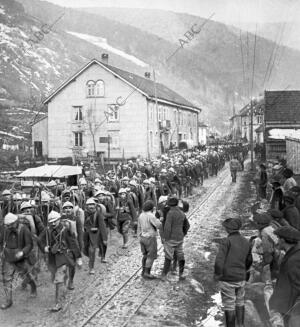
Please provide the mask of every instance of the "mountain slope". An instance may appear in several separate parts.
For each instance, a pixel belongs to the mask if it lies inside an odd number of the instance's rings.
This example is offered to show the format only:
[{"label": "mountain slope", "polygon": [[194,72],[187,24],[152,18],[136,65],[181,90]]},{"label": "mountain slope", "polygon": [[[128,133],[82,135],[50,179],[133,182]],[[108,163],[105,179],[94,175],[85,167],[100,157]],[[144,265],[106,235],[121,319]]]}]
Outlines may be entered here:
[{"label": "mountain slope", "polygon": [[[120,14],[93,9],[91,13],[70,9],[65,9],[43,1],[33,0],[19,0],[25,8],[25,12],[14,0],[0,0],[7,20],[1,26],[1,33],[5,39],[4,50],[1,57],[0,88],[6,98],[25,102],[34,93],[48,95],[51,89],[60,84],[83,65],[93,58],[100,58],[101,52],[109,52],[109,64],[143,75],[145,71],[152,71],[151,66],[155,68],[157,81],[163,83],[203,109],[203,116],[219,128],[222,128],[230,115],[233,102],[237,105],[246,101],[251,84],[253,57],[254,36],[250,35],[247,42],[245,33],[242,37],[244,49],[245,73],[244,77],[241,56],[239,35],[229,27],[213,21],[208,22],[200,33],[181,48],[178,39],[185,39],[184,34],[194,24],[200,25],[206,20],[195,16],[159,11],[139,11],[120,9]],[[294,73],[300,66],[300,53],[286,48],[284,61],[274,71],[272,88],[285,88],[289,84],[291,88],[300,88],[300,77]],[[253,84],[254,94],[261,91],[268,59],[274,44],[262,38],[257,38],[257,47],[255,77]],[[64,14],[42,41],[24,53],[17,45],[21,44],[28,50],[28,39],[46,23],[50,24],[59,18],[64,12]],[[149,67],[138,64],[133,58],[150,65]],[[178,48],[177,53],[169,60],[165,60]],[[9,10],[14,10],[14,14],[8,20]],[[137,17],[130,16],[129,12],[135,12]],[[129,16],[126,21],[120,19]],[[2,63],[6,65],[2,70]],[[129,18],[134,20],[131,24]],[[6,84],[7,75],[9,80]]]}]

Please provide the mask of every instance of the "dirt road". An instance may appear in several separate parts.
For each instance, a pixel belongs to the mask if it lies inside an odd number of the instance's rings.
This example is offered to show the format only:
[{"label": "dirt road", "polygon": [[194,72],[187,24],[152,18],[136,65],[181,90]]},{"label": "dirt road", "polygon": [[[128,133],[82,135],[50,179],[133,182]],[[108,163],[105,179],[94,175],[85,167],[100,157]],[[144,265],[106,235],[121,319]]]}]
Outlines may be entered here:
[{"label": "dirt road", "polygon": [[[229,169],[225,168],[216,177],[205,180],[204,186],[198,190],[198,194],[191,199],[192,209],[198,208],[190,217],[191,228],[185,241],[186,265],[187,280],[183,282],[178,282],[178,277],[170,275],[168,281],[164,283],[159,281],[146,281],[141,278],[138,271],[116,297],[110,298],[134,272],[139,269],[141,258],[138,241],[133,239],[129,250],[125,251],[120,248],[120,237],[114,231],[111,236],[108,256],[110,261],[105,265],[97,262],[96,275],[90,276],[85,267],[75,275],[75,291],[68,293],[64,310],[56,314],[50,313],[49,308],[53,305],[54,289],[49,280],[49,276],[46,271],[42,272],[40,278],[41,282],[36,299],[29,299],[29,292],[17,289],[14,294],[14,305],[10,310],[0,313],[0,326],[10,327],[17,326],[82,326],[100,305],[107,302],[103,308],[92,320],[88,322],[87,326],[179,326],[221,326],[222,316],[219,305],[220,301],[212,275],[213,261],[217,246],[214,240],[224,235],[220,228],[220,223],[225,217],[234,216],[247,213],[246,209],[250,202],[252,192],[242,172],[237,184],[232,184]],[[154,265],[154,273],[160,274],[163,261],[163,251]],[[245,193],[241,198],[240,193]]]}]

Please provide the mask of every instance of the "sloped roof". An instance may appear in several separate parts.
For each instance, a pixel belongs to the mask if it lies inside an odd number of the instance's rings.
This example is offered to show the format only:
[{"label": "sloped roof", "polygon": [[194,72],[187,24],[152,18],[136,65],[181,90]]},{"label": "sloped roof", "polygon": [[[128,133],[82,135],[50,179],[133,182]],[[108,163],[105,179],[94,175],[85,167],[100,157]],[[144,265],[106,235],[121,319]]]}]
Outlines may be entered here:
[{"label": "sloped roof", "polygon": [[292,123],[300,123],[300,91],[289,91],[285,90],[283,91],[265,91],[265,122],[267,123],[271,122]]},{"label": "sloped roof", "polygon": [[35,177],[59,178],[61,178],[73,175],[78,175],[82,174],[82,167],[80,166],[55,165],[46,165],[48,164],[39,167],[27,169],[17,176],[17,177],[21,178],[30,177],[34,178]]},{"label": "sloped roof", "polygon": [[[48,102],[58,93],[80,74],[93,64],[98,64],[106,70],[112,73],[128,84],[135,88],[135,89],[149,98],[155,99],[155,91],[154,84],[153,80],[146,78],[118,68],[104,63],[96,59],[93,59],[68,80],[52,93],[49,97],[45,99],[44,104]],[[188,108],[195,109],[200,111],[201,109],[197,107],[174,91],[170,89],[164,85],[160,83],[156,83],[156,94],[158,101],[161,100],[170,102],[173,104]]]}]

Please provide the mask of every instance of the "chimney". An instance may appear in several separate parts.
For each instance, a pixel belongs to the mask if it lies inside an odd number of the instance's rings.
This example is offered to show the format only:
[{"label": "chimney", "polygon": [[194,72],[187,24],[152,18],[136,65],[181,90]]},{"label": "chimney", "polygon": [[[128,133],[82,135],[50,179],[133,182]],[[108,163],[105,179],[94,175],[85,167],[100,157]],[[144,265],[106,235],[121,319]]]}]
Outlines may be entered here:
[{"label": "chimney", "polygon": [[149,79],[151,78],[151,73],[149,72],[145,72],[144,76]]},{"label": "chimney", "polygon": [[102,53],[101,57],[101,61],[105,64],[108,64],[108,57],[109,57],[107,53]]}]

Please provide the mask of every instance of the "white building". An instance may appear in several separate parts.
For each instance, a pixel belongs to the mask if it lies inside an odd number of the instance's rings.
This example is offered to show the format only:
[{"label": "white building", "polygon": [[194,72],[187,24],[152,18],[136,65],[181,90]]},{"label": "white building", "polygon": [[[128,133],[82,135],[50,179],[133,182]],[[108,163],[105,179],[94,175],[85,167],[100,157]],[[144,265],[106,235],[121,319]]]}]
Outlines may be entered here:
[{"label": "white building", "polygon": [[[94,152],[107,158],[109,150],[111,159],[127,158],[140,156],[147,157],[159,155],[170,147],[171,142],[176,146],[181,139],[192,139],[197,145],[198,137],[198,115],[202,110],[162,84],[156,83],[149,78],[142,77],[109,65],[103,62],[94,59],[86,65],[51,94],[44,102],[48,107],[48,116],[36,123],[33,127],[33,138],[34,154],[51,158],[80,157]],[[109,148],[107,143],[110,139]]]}]

